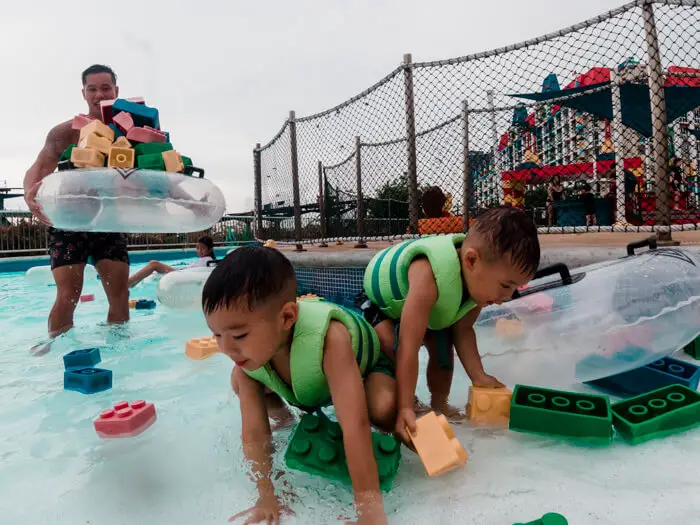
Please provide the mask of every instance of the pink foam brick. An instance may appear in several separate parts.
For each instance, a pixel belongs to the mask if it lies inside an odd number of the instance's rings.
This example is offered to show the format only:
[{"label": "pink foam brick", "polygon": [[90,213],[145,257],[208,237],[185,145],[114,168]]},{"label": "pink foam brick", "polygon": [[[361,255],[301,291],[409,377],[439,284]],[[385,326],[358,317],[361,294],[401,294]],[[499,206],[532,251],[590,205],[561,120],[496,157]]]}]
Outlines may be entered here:
[{"label": "pink foam brick", "polygon": [[130,113],[126,112],[120,112],[112,118],[113,122],[120,130],[126,134],[134,127],[134,122],[132,117]]},{"label": "pink foam brick", "polygon": [[102,438],[110,438],[133,437],[139,435],[147,429],[156,421],[157,417],[155,407],[152,403],[148,403],[142,400],[138,400],[130,404],[126,401],[122,401],[116,404],[110,409],[104,410],[94,422],[94,427],[98,435]]},{"label": "pink foam brick", "polygon": [[75,116],[72,122],[72,130],[79,130],[86,125],[95,120],[87,115],[81,114],[77,114],[79,115]]},{"label": "pink foam brick", "polygon": [[95,297],[94,294],[86,294],[80,296],[80,302],[87,302],[94,301]]},{"label": "pink foam brick", "polygon": [[[103,122],[108,125],[114,122],[113,116],[112,107],[116,99],[109,100],[104,100],[100,102],[102,119]],[[139,104],[145,105],[145,100],[141,97],[133,97],[125,99],[128,101]]]},{"label": "pink foam brick", "polygon": [[133,142],[147,143],[166,142],[166,135],[163,133],[153,128],[146,126],[142,127],[134,127],[130,129],[126,135],[127,139]]}]

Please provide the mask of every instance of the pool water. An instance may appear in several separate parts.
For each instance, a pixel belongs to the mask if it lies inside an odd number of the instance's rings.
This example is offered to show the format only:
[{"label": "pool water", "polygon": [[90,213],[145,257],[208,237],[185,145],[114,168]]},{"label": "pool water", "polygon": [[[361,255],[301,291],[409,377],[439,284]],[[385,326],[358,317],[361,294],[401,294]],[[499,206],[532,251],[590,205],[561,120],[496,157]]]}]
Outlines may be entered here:
[{"label": "pool water", "polygon": [[[0,523],[82,525],[226,524],[230,516],[255,504],[256,494],[241,456],[239,407],[229,383],[232,362],[221,354],[197,363],[184,357],[184,343],[190,338],[210,335],[201,312],[172,312],[159,304],[154,311],[133,311],[129,325],[114,327],[105,325],[107,302],[98,280],[86,282],[84,293],[95,293],[95,301],[77,305],[74,329],[55,342],[50,353],[37,358],[27,351],[46,335],[46,318],[55,294],[55,287],[27,287],[21,273],[0,273],[0,400]],[[437,478],[428,478],[417,456],[405,450],[393,490],[384,497],[391,524],[462,523],[505,525],[537,519],[546,512],[560,512],[573,524],[657,524],[697,522],[699,478],[694,466],[700,463],[700,431],[696,430],[633,447],[617,439],[610,447],[588,448],[545,437],[455,426],[456,434],[470,456],[466,467]],[[351,516],[352,489],[284,468],[282,458],[290,429],[275,434],[277,468],[284,469],[283,479],[293,487],[295,495],[285,498],[296,514],[282,521],[291,524],[337,523],[339,518]],[[155,402],[159,420],[141,436],[127,439],[101,440],[91,425],[99,413],[122,399]],[[113,371],[113,389],[89,396],[63,390],[63,355],[73,349],[98,346],[103,359],[99,366]],[[453,385],[452,404],[465,405],[469,381],[458,365]],[[133,298],[155,299],[156,281],[149,281],[131,290]],[[424,376],[425,356],[422,352],[418,395],[428,400]],[[488,349],[489,341],[480,340],[481,349]]]}]

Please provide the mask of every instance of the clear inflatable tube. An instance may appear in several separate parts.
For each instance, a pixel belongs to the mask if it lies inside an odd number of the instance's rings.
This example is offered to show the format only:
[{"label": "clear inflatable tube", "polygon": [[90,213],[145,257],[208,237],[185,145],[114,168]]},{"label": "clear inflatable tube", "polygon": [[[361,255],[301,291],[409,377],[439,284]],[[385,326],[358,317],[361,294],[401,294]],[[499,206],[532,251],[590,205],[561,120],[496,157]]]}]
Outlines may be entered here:
[{"label": "clear inflatable tube", "polygon": [[[45,265],[43,266],[36,266],[27,270],[24,277],[27,284],[34,286],[43,286],[54,285],[55,282],[52,271],[50,266]],[[85,267],[83,280],[86,281],[94,279],[98,276],[96,270],[91,264],[86,264]]]},{"label": "clear inflatable tube", "polygon": [[74,231],[93,232],[155,233],[166,232],[180,233],[207,230],[222,217],[225,211],[225,199],[220,189],[209,180],[177,173],[148,170],[104,168],[87,168],[61,171],[49,175],[42,181],[37,194],[37,201],[56,228]]},{"label": "clear inflatable tube", "polygon": [[501,305],[484,309],[475,326],[480,351],[486,371],[507,384],[521,383],[549,387],[569,387],[576,383],[597,379],[637,368],[673,353],[696,337],[700,331],[700,262],[691,254],[679,249],[658,249],[638,255],[581,268],[571,272],[572,284],[563,285],[559,276],[549,276],[532,282],[522,296]]},{"label": "clear inflatable tube", "polygon": [[157,290],[157,299],[164,305],[173,309],[192,310],[201,310],[201,301],[202,291],[205,283],[214,268],[214,265],[206,267],[198,267],[185,269],[171,272],[163,276],[158,283]]}]

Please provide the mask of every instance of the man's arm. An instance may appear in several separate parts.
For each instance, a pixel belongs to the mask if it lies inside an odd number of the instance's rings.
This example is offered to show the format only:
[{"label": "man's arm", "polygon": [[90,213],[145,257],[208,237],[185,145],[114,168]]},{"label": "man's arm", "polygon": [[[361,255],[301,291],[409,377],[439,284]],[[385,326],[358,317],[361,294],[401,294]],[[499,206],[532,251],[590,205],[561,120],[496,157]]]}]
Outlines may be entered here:
[{"label": "man's arm", "polygon": [[491,387],[504,387],[499,381],[485,372],[482,363],[478,350],[476,336],[473,326],[477,319],[481,311],[481,307],[475,307],[454,325],[453,330],[453,338],[455,347],[460,360],[467,374],[470,378],[474,386]]},{"label": "man's arm", "polygon": [[386,523],[382,497],[379,487],[378,471],[372,446],[371,431],[363,380],[352,348],[350,335],[346,327],[341,322],[331,321],[326,334],[324,349],[323,370],[329,385],[332,398],[338,420],[343,432],[343,439],[348,468],[353,487],[359,522],[377,524]]},{"label": "man's arm", "polygon": [[70,142],[72,134],[71,122],[69,121],[58,125],[50,130],[46,138],[45,143],[36,160],[26,173],[24,179],[23,183],[25,199],[29,208],[37,217],[42,223],[51,224],[43,214],[40,207],[35,199],[38,188],[38,183],[55,170],[62,151],[66,148],[61,149],[63,145],[67,146]]}]

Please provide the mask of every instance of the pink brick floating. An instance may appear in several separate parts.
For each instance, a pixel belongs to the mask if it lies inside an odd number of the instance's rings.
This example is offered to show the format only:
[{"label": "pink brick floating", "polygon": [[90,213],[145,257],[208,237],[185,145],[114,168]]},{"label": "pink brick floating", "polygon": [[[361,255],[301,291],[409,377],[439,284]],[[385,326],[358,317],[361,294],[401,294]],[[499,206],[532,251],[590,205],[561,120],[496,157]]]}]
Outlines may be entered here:
[{"label": "pink brick floating", "polygon": [[156,420],[157,417],[154,404],[141,400],[137,400],[130,404],[126,401],[121,401],[115,404],[113,408],[103,411],[100,415],[94,422],[94,427],[98,435],[102,438],[134,437],[140,434],[150,427]]},{"label": "pink brick floating", "polygon": [[80,302],[87,302],[94,301],[95,297],[94,294],[85,294],[80,296]]}]

